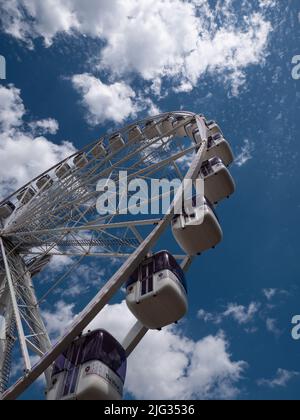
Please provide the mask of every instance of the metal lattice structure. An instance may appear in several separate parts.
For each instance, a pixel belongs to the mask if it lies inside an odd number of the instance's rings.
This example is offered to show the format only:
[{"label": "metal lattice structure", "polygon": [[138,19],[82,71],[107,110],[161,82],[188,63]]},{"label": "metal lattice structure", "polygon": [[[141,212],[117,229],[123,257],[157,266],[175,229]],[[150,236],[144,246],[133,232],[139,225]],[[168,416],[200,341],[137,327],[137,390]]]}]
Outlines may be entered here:
[{"label": "metal lattice structure", "polygon": [[[207,148],[208,132],[204,117],[187,112],[172,112],[143,120],[118,131],[124,140],[124,144],[115,151],[109,142],[114,134],[108,134],[53,167],[4,200],[0,205],[10,202],[16,207],[12,215],[1,222],[0,239],[1,250],[0,263],[0,325],[0,393],[3,399],[15,399],[43,373],[49,379],[53,362],[72,340],[80,334],[118,291],[147,254],[158,244],[162,234],[170,225],[172,218],[172,208],[169,214],[153,217],[140,215],[136,218],[123,214],[122,209],[114,215],[100,216],[96,205],[98,195],[97,188],[98,181],[105,178],[119,182],[119,171],[128,171],[128,181],[138,177],[146,180],[167,178],[194,179],[198,176]],[[39,274],[48,264],[53,256],[71,256],[74,260],[74,264],[69,271],[68,276],[86,258],[92,257],[104,259],[118,258],[123,264],[76,319],[69,331],[56,345],[52,345],[41,315],[41,306],[62,282],[58,277],[41,298],[39,291]],[[8,389],[14,347],[19,342],[24,363],[24,376],[14,385]],[[123,343],[129,355],[148,330],[138,322]],[[181,136],[182,129],[190,123],[196,124],[201,135],[201,142],[196,144],[191,135]],[[192,257],[182,254],[176,256],[184,268],[188,270]],[[183,173],[181,162],[186,158],[190,163],[188,173]],[[40,362],[32,368],[30,357],[34,354],[40,358]],[[35,275],[36,279],[34,288],[32,279]]]}]

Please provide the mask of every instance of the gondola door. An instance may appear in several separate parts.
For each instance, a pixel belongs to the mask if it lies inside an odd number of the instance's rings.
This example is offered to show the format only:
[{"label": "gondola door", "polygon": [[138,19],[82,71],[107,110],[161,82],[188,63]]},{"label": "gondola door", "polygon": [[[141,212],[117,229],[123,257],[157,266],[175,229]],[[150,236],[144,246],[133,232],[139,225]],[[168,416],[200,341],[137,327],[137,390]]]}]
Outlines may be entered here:
[{"label": "gondola door", "polygon": [[64,398],[75,394],[79,373],[80,367],[78,364],[79,358],[81,351],[79,346],[73,343],[73,344],[69,350],[66,360],[67,368],[63,390],[63,394],[62,397]]},{"label": "gondola door", "polygon": [[139,293],[139,296],[138,301],[146,295],[153,292],[154,288],[154,281],[153,277],[154,273],[154,268],[155,260],[153,257],[152,259],[148,259],[145,263],[141,265],[139,275],[140,285],[138,295]]}]

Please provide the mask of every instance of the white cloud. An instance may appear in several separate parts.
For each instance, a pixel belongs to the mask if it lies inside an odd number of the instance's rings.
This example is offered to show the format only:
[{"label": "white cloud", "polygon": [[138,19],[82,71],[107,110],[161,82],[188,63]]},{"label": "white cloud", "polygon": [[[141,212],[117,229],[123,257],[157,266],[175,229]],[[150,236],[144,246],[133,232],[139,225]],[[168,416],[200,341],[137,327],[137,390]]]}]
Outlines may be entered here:
[{"label": "white cloud", "polygon": [[259,0],[259,4],[261,8],[272,8],[276,6],[278,4],[278,0]]},{"label": "white cloud", "polygon": [[249,334],[252,334],[258,331],[263,322],[263,327],[277,338],[278,338],[282,335],[283,331],[279,328],[277,319],[274,317],[274,313],[277,309],[277,307],[270,303],[274,298],[276,296],[288,297],[289,293],[285,290],[273,289],[264,289],[263,293],[268,302],[269,303],[252,302],[247,306],[236,304],[238,303],[231,303],[227,304],[226,309],[220,312],[211,313],[203,309],[199,310],[197,315],[199,320],[216,325],[220,325],[225,321],[230,319],[234,321],[239,325],[243,327],[245,332]]},{"label": "white cloud", "polygon": [[[31,129],[27,130],[24,118],[26,114],[20,91],[10,84],[8,87],[0,86],[0,191],[0,195],[4,196],[12,192],[34,177],[38,175],[76,151],[72,144],[68,142],[64,142],[60,145],[52,143],[42,136],[35,137]],[[44,128],[48,125],[47,130],[56,128],[55,120],[47,120],[49,123],[37,121],[37,127],[42,124]]]},{"label": "white cloud", "polygon": [[251,303],[247,308],[241,305],[233,304],[228,305],[228,307],[224,314],[225,317],[231,317],[240,325],[244,325],[250,323],[248,322],[252,322],[260,307],[260,305],[256,303]]},{"label": "white cloud", "polygon": [[73,31],[77,25],[76,17],[72,12],[70,1],[54,0],[25,0],[11,0],[8,2],[5,0],[0,0],[0,4],[2,19],[2,25],[5,32],[19,39],[27,42],[30,47],[32,46],[32,39],[42,35],[46,45],[50,46],[53,38],[57,33]]},{"label": "white cloud", "polygon": [[149,115],[157,115],[160,111],[149,98],[144,99],[142,95],[137,95],[125,82],[119,82],[109,85],[104,83],[99,79],[89,74],[81,74],[73,76],[72,81],[74,87],[82,97],[82,105],[87,109],[87,121],[93,126],[100,124],[108,120],[113,122],[120,123],[130,117],[134,119],[139,111],[148,110]]},{"label": "white cloud", "polygon": [[145,98],[141,95],[139,95],[137,103],[138,109],[138,111],[142,111],[146,110],[148,115],[150,116],[154,116],[160,114],[161,112],[160,108],[149,98]]},{"label": "white cloud", "polygon": [[54,311],[46,310],[42,310],[42,316],[44,320],[46,328],[49,334],[53,340],[55,340],[63,335],[71,324],[74,318],[74,304],[67,304],[62,301],[58,301],[54,307]]},{"label": "white cloud", "polygon": [[266,321],[266,327],[268,332],[272,333],[275,337],[279,337],[282,333],[282,331],[278,328],[276,319],[272,318],[267,318]]},{"label": "white cloud", "polygon": [[29,124],[29,126],[32,130],[35,135],[44,135],[49,134],[53,135],[57,134],[57,133],[59,129],[59,125],[57,121],[51,118],[47,119],[46,119],[35,121]]},{"label": "white cloud", "polygon": [[200,309],[197,315],[198,319],[202,320],[207,323],[212,323],[216,325],[220,324],[223,320],[223,314],[213,314],[204,310],[205,309]]},{"label": "white cloud", "polygon": [[245,69],[250,65],[260,65],[264,61],[268,44],[268,38],[272,28],[265,15],[269,0],[261,0],[259,8],[255,9],[251,1],[246,0],[244,6],[249,12],[237,20],[233,0],[218,1],[214,9],[210,6],[208,0],[192,0],[188,2],[181,0],[107,0],[103,1],[91,0],[86,2],[76,0],[11,0],[8,8],[5,0],[0,0],[3,27],[6,32],[18,38],[30,42],[38,36],[44,37],[45,44],[50,46],[58,34],[72,35],[81,34],[104,40],[105,45],[99,56],[99,67],[108,70],[117,77],[123,77],[131,73],[139,74],[145,80],[172,78],[173,87],[182,91],[189,91],[205,73],[212,73],[217,76],[225,75],[225,80],[231,80],[234,95],[245,80]]},{"label": "white cloud", "polygon": [[110,277],[113,262],[104,268],[99,268],[99,262],[93,259],[85,258],[84,259],[67,256],[61,256],[53,256],[51,260],[43,274],[43,282],[51,287],[58,282],[57,287],[52,292],[54,296],[59,296],[59,299],[75,299],[80,296],[82,300],[90,291],[97,289]]},{"label": "white cloud", "polygon": [[111,85],[106,85],[94,76],[87,74],[83,74],[79,75],[76,75],[71,79],[75,88],[82,96],[82,103],[88,111],[87,120],[92,125],[97,125],[106,121],[107,120],[112,120],[120,123],[129,117],[135,117],[137,109],[134,100],[136,95],[132,89],[123,82],[115,83]]},{"label": "white cloud", "polygon": [[275,297],[279,296],[283,297],[287,297],[289,296],[289,292],[285,290],[282,290],[274,288],[271,288],[267,289],[263,289],[263,294],[268,301],[272,301]]},{"label": "white cloud", "polygon": [[18,127],[22,124],[22,120],[25,113],[25,109],[24,105],[20,96],[20,90],[16,88],[12,85],[9,85],[7,89],[3,86],[0,86],[0,128],[1,132],[5,131],[9,131],[14,128]]},{"label": "white cloud", "polygon": [[248,140],[247,139],[244,141],[244,145],[243,145],[240,153],[236,156],[235,163],[238,167],[240,167],[244,166],[247,162],[253,158],[254,144]]},{"label": "white cloud", "polygon": [[[13,362],[10,377],[11,381],[16,381],[21,378],[20,377],[24,375],[25,366],[24,361],[22,357],[18,358],[14,357],[14,364]],[[40,391],[43,392],[45,388],[45,387],[46,383],[44,374],[43,374],[36,380],[35,385],[36,385],[44,388],[44,389]],[[35,366],[40,360],[40,357],[36,355],[30,355],[31,366]]]},{"label": "white cloud", "polygon": [[[137,399],[211,399],[215,398],[230,399],[236,398],[239,393],[238,385],[247,366],[245,362],[234,362],[229,352],[229,343],[222,333],[215,336],[209,336],[197,341],[184,336],[178,328],[170,327],[160,332],[156,331],[150,331],[133,354],[129,357],[126,384],[126,391]],[[135,322],[124,301],[123,303],[105,307],[104,309],[89,326],[86,330],[91,330],[99,328],[105,328],[121,342]],[[74,316],[74,307],[59,301],[53,312],[42,312],[49,332],[56,337],[62,334],[70,323]]]},{"label": "white cloud", "polygon": [[57,290],[57,293],[64,297],[78,298],[80,296],[82,297],[86,294],[91,291],[92,288],[96,288],[99,289],[104,282],[107,277],[108,277],[106,269],[99,269],[99,263],[95,261],[93,262],[76,266],[70,275],[67,287],[64,286],[63,288]]},{"label": "white cloud", "polygon": [[62,255],[63,256],[58,256],[54,255],[56,256],[52,256],[51,260],[47,267],[51,272],[56,273],[61,271],[61,270],[70,266],[74,263],[73,259],[71,257]]},{"label": "white cloud", "polygon": [[179,159],[176,162],[176,163],[183,172],[186,173],[190,167],[193,161],[194,157],[194,155],[190,153],[183,156]]},{"label": "white cloud", "polygon": [[267,300],[270,301],[274,298],[278,291],[276,290],[278,289],[271,288],[269,289],[263,289],[263,293]]},{"label": "white cloud", "polygon": [[[225,337],[221,334],[214,336],[209,336],[197,341],[185,337],[178,328],[169,327],[160,332],[154,331],[149,332],[129,360],[128,372],[126,384],[127,391],[137,399],[204,399],[221,398],[225,399],[235,398],[239,393],[237,383],[241,380],[243,371],[246,367],[245,362],[233,362],[228,350],[229,344]],[[94,321],[89,328],[93,329],[101,327],[111,332],[118,340],[122,341],[126,333],[134,323],[134,319],[124,303],[106,307]]]},{"label": "white cloud", "polygon": [[179,94],[180,93],[187,93],[192,91],[193,89],[193,84],[189,81],[183,80],[180,85],[177,86],[173,88],[173,90],[174,92]]},{"label": "white cloud", "polygon": [[23,358],[18,358],[20,359],[15,360],[13,364],[12,363],[11,371],[10,375],[11,379],[15,380],[19,378],[22,373],[24,373],[24,362]]},{"label": "white cloud", "polygon": [[295,372],[289,371],[282,369],[278,369],[276,375],[274,379],[262,379],[258,381],[258,385],[261,386],[265,386],[271,388],[282,387],[286,387],[289,383],[292,380],[297,377],[299,377],[300,373],[299,372]]},{"label": "white cloud", "polygon": [[220,324],[226,319],[230,318],[237,322],[240,325],[245,325],[250,323],[254,321],[257,314],[260,308],[260,304],[255,302],[251,302],[248,307],[234,303],[228,304],[226,310],[223,312],[214,314],[207,312],[203,309],[198,311],[198,318],[206,322],[210,322],[216,325]]}]

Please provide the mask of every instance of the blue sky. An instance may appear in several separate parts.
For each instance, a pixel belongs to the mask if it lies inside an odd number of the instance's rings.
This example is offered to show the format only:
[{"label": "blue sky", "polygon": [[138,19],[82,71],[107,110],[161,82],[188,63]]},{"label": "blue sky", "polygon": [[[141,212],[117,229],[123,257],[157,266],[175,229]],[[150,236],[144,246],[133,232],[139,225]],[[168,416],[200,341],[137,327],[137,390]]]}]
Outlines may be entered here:
[{"label": "blue sky", "polygon": [[[235,152],[237,160],[232,169],[237,185],[237,194],[218,209],[224,232],[224,241],[216,250],[208,252],[196,261],[189,272],[190,308],[188,318],[176,329],[150,335],[143,346],[161,359],[156,376],[146,375],[142,365],[132,371],[128,377],[127,398],[156,398],[152,383],[160,381],[167,397],[261,399],[297,399],[300,379],[300,344],[291,338],[291,318],[300,312],[298,249],[300,200],[299,119],[300,82],[292,78],[292,57],[299,54],[299,9],[294,1],[190,1],[173,0],[152,2],[119,1],[105,2],[56,1],[20,0],[0,1],[1,14],[0,53],[7,61],[7,80],[0,80],[0,129],[1,195],[25,182],[73,150],[71,143],[78,149],[107,131],[153,112],[183,109],[204,114],[218,121]],[[59,296],[53,296],[43,310],[46,321],[54,337],[58,336],[64,323],[72,318],[97,290],[97,274],[103,282],[111,273],[98,261],[91,261],[86,270],[71,279]],[[104,321],[118,330],[117,320],[124,309],[119,295]],[[64,267],[52,266],[37,284],[39,297],[48,282]],[[27,393],[23,398],[41,398],[39,383]],[[11,148],[13,133],[18,142],[14,147],[24,150],[23,157]],[[172,248],[171,239],[167,234],[162,243],[165,248]],[[173,366],[177,376],[167,376],[168,362]],[[84,282],[85,291],[80,298],[75,291]],[[41,136],[47,141],[45,148],[41,149]],[[195,371],[184,374],[189,365]],[[6,166],[9,159],[14,162],[11,168]],[[133,361],[139,365],[139,353]],[[134,20],[135,33],[130,24]]]}]

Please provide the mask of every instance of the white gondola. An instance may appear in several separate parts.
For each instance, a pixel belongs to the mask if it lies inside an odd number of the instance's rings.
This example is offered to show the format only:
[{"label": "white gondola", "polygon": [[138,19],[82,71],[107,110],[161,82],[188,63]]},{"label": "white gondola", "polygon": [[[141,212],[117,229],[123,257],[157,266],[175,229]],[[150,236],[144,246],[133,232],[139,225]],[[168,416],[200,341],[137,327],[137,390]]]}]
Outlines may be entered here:
[{"label": "white gondola", "polygon": [[35,196],[36,192],[32,187],[30,187],[23,190],[19,193],[17,194],[17,198],[20,203],[24,205],[29,203],[33,198]]},{"label": "white gondola", "polygon": [[87,401],[92,400],[96,401],[107,400],[121,400],[123,395],[123,388],[126,376],[127,359],[125,350],[116,339],[107,332],[103,330],[96,330],[80,337],[74,341],[69,347],[56,361],[53,369],[52,378],[52,385],[47,393],[47,399],[51,401],[56,400],[80,400]]},{"label": "white gondola", "polygon": [[184,273],[173,256],[168,251],[162,251],[147,259],[140,265],[126,285],[127,295],[126,301],[129,308],[136,318],[149,329],[160,329],[178,321],[186,315],[188,307],[186,282]]},{"label": "white gondola", "polygon": [[125,142],[121,134],[117,134],[113,136],[112,136],[109,140],[111,151],[114,152],[112,153],[117,152],[124,147],[125,143]]},{"label": "white gondola", "polygon": [[178,116],[173,124],[173,128],[176,129],[175,134],[173,134],[177,137],[185,137],[187,136],[186,127],[188,119],[188,117],[184,116]]},{"label": "white gondola", "polygon": [[[234,162],[234,156],[230,145],[221,134],[217,134],[208,138],[208,143],[207,150],[205,158],[208,160],[214,157],[219,157],[227,167]],[[193,134],[193,139],[196,144],[200,144],[202,141],[200,133],[197,127]]]},{"label": "white gondola", "polygon": [[71,174],[71,168],[69,164],[67,163],[63,163],[65,164],[60,165],[55,171],[56,176],[60,179],[62,179]]},{"label": "white gondola", "polygon": [[211,204],[210,204],[206,198],[199,207],[195,207],[196,203],[196,199],[193,199],[193,205],[189,210],[185,209],[184,214],[174,216],[172,223],[172,229],[174,237],[179,246],[189,255],[193,256],[201,254],[201,253],[217,246],[223,240],[223,233],[217,217]]},{"label": "white gondola", "polygon": [[31,275],[31,277],[33,277],[37,275],[43,270],[45,269],[45,268],[50,262],[52,258],[52,256],[51,255],[48,255],[40,257],[35,257],[28,262],[26,264],[26,268],[29,272]]},{"label": "white gondola", "polygon": [[137,142],[137,143],[143,140],[143,134],[141,128],[137,125],[136,125],[129,130],[128,137],[129,142]]},{"label": "white gondola", "polygon": [[198,126],[195,118],[191,122],[186,125],[185,129],[187,136],[191,138],[192,139],[194,139],[194,133],[198,128]]},{"label": "white gondola", "polygon": [[217,204],[224,199],[230,197],[235,191],[235,183],[230,173],[220,158],[216,157],[204,162],[201,168],[200,175],[204,180],[205,184],[205,195],[210,202],[214,204]]},{"label": "white gondola", "polygon": [[0,217],[1,219],[5,219],[11,216],[13,213],[16,207],[15,206],[12,202],[8,201],[7,202],[3,204],[0,208]]},{"label": "white gondola", "polygon": [[99,141],[93,148],[91,151],[92,155],[97,159],[104,157],[107,155],[107,152],[105,147],[103,143],[103,141]]},{"label": "white gondola", "polygon": [[150,140],[161,136],[161,134],[159,130],[158,125],[155,121],[148,121],[145,126],[145,128],[144,132],[147,138]]},{"label": "white gondola", "polygon": [[216,135],[217,134],[221,134],[219,135],[223,136],[223,133],[221,129],[218,124],[214,121],[210,121],[206,124],[209,130],[209,134],[212,136]]},{"label": "white gondola", "polygon": [[42,177],[36,182],[36,185],[39,190],[46,190],[50,188],[53,184],[53,181],[50,175],[47,174]]},{"label": "white gondola", "polygon": [[173,123],[175,122],[175,118],[171,116],[168,117],[162,121],[159,125],[161,133],[166,136],[170,136],[173,130]]},{"label": "white gondola", "polygon": [[206,157],[206,159],[210,159],[216,156],[220,158],[227,167],[232,164],[234,160],[234,156],[230,145],[224,138],[220,133],[208,138],[208,147]]},{"label": "white gondola", "polygon": [[198,128],[197,126],[193,132],[192,137],[192,138],[196,144],[200,144],[202,141],[202,139]]},{"label": "white gondola", "polygon": [[74,158],[73,162],[76,168],[81,169],[85,168],[88,164],[89,163],[88,158],[86,154],[87,153],[80,153]]}]

